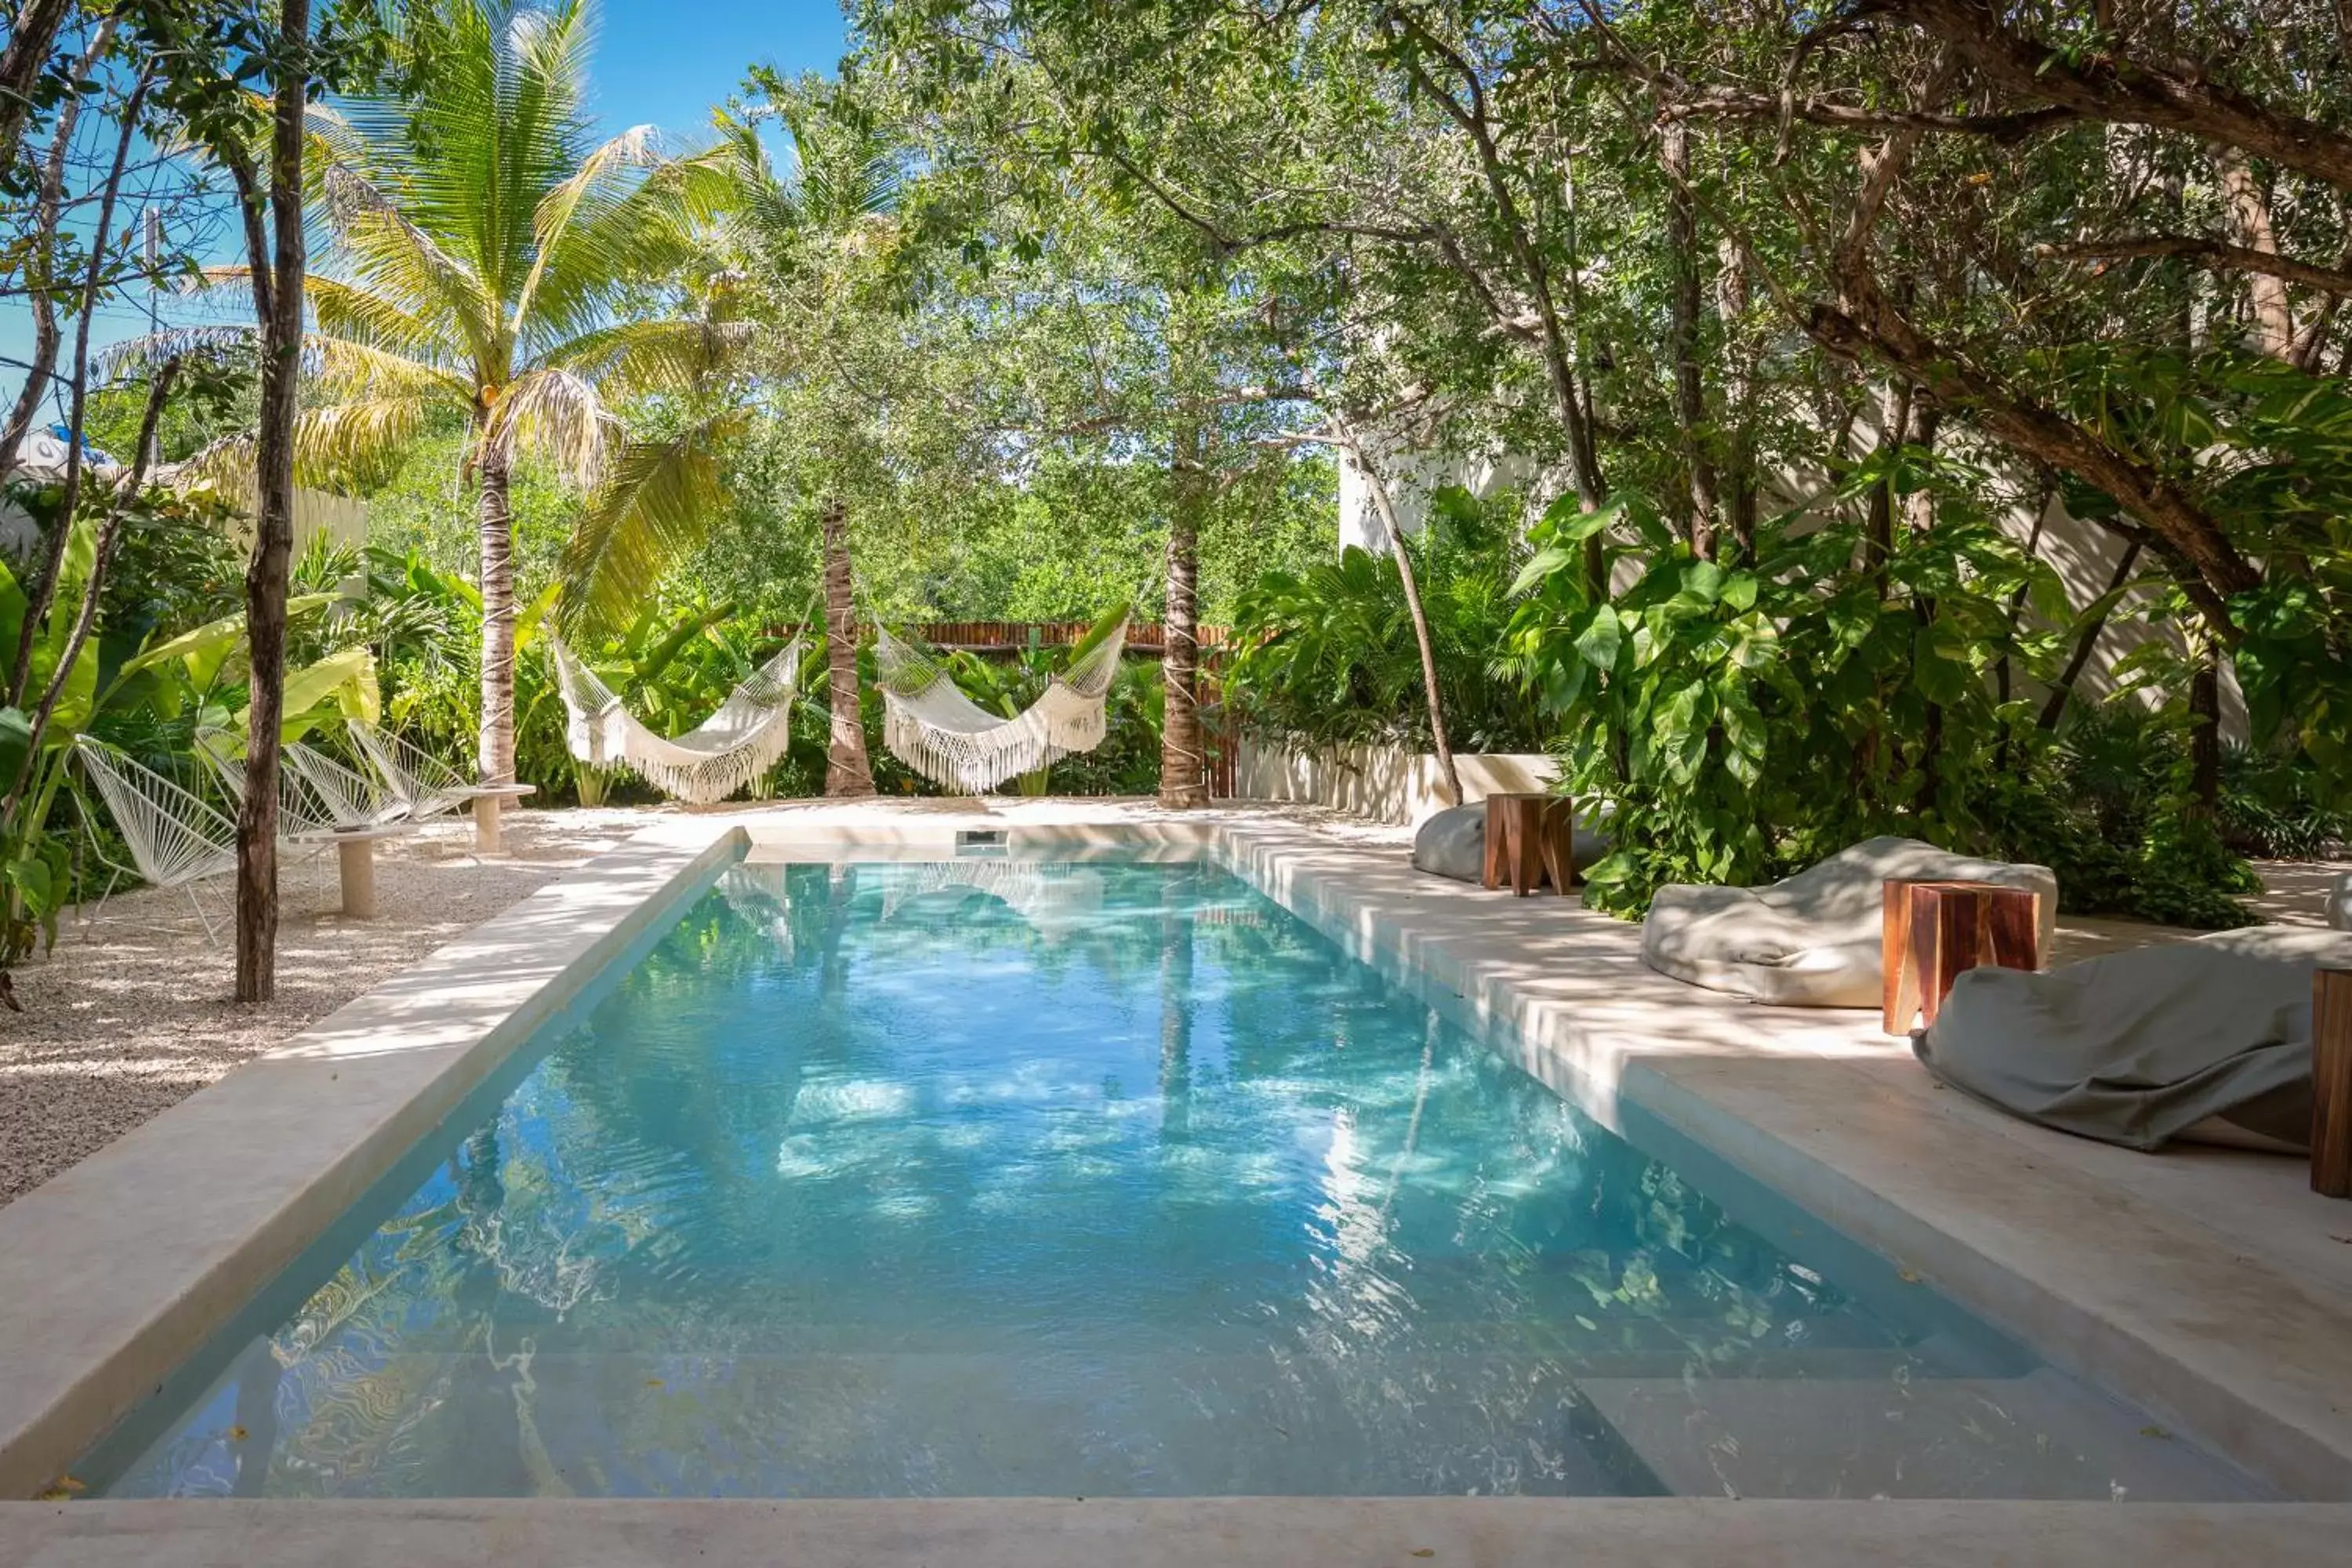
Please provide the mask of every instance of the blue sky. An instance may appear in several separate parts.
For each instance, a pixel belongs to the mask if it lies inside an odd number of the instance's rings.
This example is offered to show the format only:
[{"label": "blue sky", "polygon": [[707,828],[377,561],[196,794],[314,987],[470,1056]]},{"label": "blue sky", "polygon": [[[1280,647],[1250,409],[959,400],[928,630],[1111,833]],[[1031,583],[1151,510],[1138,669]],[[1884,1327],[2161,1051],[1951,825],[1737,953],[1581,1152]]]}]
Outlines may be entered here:
[{"label": "blue sky", "polygon": [[[789,76],[810,70],[831,74],[843,53],[844,27],[838,0],[603,0],[603,17],[593,67],[596,110],[612,132],[647,122],[681,140],[698,140],[707,133],[709,108],[739,89],[751,65],[770,64]],[[0,396],[13,403],[23,378],[14,363],[30,352],[30,315],[20,300],[0,301]],[[95,349],[145,331],[143,300],[118,301],[101,311],[92,331]]]},{"label": "blue sky", "polygon": [[708,108],[739,88],[748,67],[755,63],[772,64],[789,75],[810,69],[831,74],[843,48],[843,25],[837,0],[604,0],[602,30],[595,58],[598,110],[614,130],[648,122],[676,135],[697,136],[706,128]]}]

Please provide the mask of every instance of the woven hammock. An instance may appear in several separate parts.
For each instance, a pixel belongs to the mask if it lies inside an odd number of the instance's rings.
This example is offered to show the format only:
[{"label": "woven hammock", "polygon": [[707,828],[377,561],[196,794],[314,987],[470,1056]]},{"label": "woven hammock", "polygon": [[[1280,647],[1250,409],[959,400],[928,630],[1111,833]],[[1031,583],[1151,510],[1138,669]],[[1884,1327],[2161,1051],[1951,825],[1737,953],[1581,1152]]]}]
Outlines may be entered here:
[{"label": "woven hammock", "polygon": [[1050,680],[1045,691],[1026,710],[1010,718],[983,710],[957,687],[945,662],[934,651],[877,625],[877,674],[886,702],[885,744],[908,766],[936,784],[969,794],[981,794],[1014,776],[1036,771],[1066,755],[1093,751],[1106,734],[1106,700],[1122,652],[1129,617],[1122,616],[1110,633]]},{"label": "woven hammock", "polygon": [[697,729],[677,737],[662,737],[628,713],[609,686],[551,635],[548,639],[558,671],[560,690],[568,713],[567,737],[572,756],[591,766],[626,765],[656,788],[675,798],[697,805],[720,802],[765,774],[790,749],[789,721],[803,645],[796,640],[736,687],[726,701]]}]

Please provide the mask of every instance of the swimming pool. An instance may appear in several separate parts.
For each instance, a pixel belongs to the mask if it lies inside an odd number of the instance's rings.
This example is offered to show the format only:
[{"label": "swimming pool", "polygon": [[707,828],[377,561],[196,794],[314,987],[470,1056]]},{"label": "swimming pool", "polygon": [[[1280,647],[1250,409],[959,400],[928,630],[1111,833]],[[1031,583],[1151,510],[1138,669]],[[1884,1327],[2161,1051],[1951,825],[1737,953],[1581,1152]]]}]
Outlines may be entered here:
[{"label": "swimming pool", "polygon": [[103,1496],[1517,1494],[2232,1498],[2262,1495],[2241,1474],[2047,1366],[1916,1281],[1702,1157],[1663,1163],[1586,1121],[1444,1015],[1391,985],[1243,882],[1209,864],[973,860],[734,868],[578,1013],[546,1031],[75,1472]]}]

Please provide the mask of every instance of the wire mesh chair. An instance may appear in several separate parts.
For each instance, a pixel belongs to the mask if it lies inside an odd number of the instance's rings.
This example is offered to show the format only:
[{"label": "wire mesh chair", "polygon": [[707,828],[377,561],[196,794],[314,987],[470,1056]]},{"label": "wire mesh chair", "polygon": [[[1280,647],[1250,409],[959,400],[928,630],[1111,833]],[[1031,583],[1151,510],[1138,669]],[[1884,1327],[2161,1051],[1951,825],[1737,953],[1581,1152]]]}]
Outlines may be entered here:
[{"label": "wire mesh chair", "polygon": [[[236,829],[228,817],[197,795],[111,747],[86,736],[76,740],[74,756],[112,816],[134,866],[123,868],[100,855],[98,858],[118,875],[130,873],[156,887],[181,890],[187,898],[210,942],[218,927],[195,893],[196,885],[234,869],[236,860]],[[100,910],[113,888],[112,879],[99,901]]]},{"label": "wire mesh chair", "polygon": [[354,719],[348,721],[350,731],[362,756],[378,775],[386,795],[403,807],[407,819],[419,822],[455,810],[484,795],[513,794],[511,787],[469,784],[446,763],[402,737]]}]

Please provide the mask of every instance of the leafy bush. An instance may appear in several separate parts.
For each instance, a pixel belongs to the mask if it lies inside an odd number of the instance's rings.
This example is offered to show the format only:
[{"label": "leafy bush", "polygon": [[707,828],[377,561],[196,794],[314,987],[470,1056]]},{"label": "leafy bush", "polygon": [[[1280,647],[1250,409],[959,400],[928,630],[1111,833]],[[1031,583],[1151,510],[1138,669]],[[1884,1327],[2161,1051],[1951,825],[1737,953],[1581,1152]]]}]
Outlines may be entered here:
[{"label": "leafy bush", "polygon": [[[1372,741],[1426,750],[1432,743],[1420,653],[1395,557],[1349,547],[1336,562],[1263,574],[1236,602],[1235,632],[1239,646],[1229,689],[1235,713],[1252,729],[1315,745]],[[1540,706],[1499,671],[1514,610],[1507,591],[1523,556],[1508,521],[1517,503],[1508,496],[1483,504],[1451,488],[1439,493],[1428,527],[1410,544],[1429,630],[1450,742],[1461,752],[1541,751],[1549,730]]]}]

